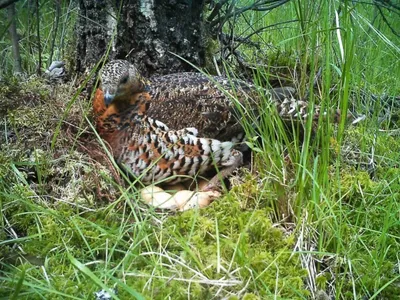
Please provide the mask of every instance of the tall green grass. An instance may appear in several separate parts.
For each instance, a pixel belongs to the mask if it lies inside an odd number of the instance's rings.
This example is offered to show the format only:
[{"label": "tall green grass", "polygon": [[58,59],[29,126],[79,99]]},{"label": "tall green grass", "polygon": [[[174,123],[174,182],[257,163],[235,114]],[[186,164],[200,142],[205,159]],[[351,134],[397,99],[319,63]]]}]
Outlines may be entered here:
[{"label": "tall green grass", "polygon": [[[105,172],[94,172],[87,157],[67,156],[64,168],[71,168],[77,176],[77,186],[90,183],[81,174],[101,177],[100,183],[119,196],[114,203],[104,205],[82,202],[63,202],[40,192],[18,166],[27,161],[1,156],[0,206],[1,224],[7,230],[0,232],[0,297],[34,299],[91,298],[93,293],[102,289],[109,291],[115,299],[304,299],[328,294],[338,299],[391,298],[399,294],[399,251],[400,141],[391,135],[397,129],[392,122],[377,123],[381,110],[370,98],[361,99],[360,88],[366,93],[399,95],[399,52],[395,37],[379,18],[371,24],[375,12],[348,1],[294,1],[272,12],[247,12],[247,22],[239,18],[235,31],[239,35],[249,31],[249,19],[253,30],[280,22],[297,20],[253,37],[269,55],[271,62],[261,62],[252,49],[244,46],[239,48],[251,62],[260,63],[254,72],[254,82],[265,87],[267,79],[276,77],[276,65],[284,63],[290,71],[292,85],[297,88],[301,97],[309,95],[310,106],[320,105],[326,112],[339,107],[343,111],[352,106],[367,114],[366,120],[354,126],[348,124],[345,113],[335,125],[330,114],[320,118],[316,124],[311,119],[285,124],[266,100],[260,103],[260,110],[242,119],[254,157],[253,173],[242,171],[231,191],[208,208],[172,215],[157,212],[140,204],[138,192],[133,185],[120,186]],[[31,164],[36,164],[42,184],[52,181],[50,168],[58,166],[53,151],[46,156],[36,156]],[[58,126],[56,132],[59,137],[53,144],[52,151],[64,146]],[[388,13],[387,18],[394,22],[395,18]],[[371,113],[367,112],[370,107],[377,108]],[[315,81],[321,67],[321,77]]]},{"label": "tall green grass", "polygon": [[[296,253],[304,260],[310,254],[317,270],[308,269],[313,280],[308,281],[314,294],[321,287],[326,288],[338,298],[391,297],[398,293],[398,257],[394,254],[399,251],[398,194],[399,173],[393,159],[397,159],[398,142],[382,130],[389,128],[396,132],[396,125],[376,122],[383,109],[368,97],[373,93],[399,95],[399,49],[395,42],[399,40],[379,18],[371,25],[374,11],[348,1],[334,2],[295,1],[288,5],[271,13],[258,12],[253,14],[253,19],[259,20],[258,27],[266,27],[274,23],[295,19],[299,22],[287,29],[267,32],[253,40],[262,43],[270,43],[277,46],[275,54],[285,53],[288,60],[295,58],[298,62],[293,83],[303,95],[308,91],[310,104],[320,105],[326,112],[331,108],[340,108],[343,113],[350,107],[368,115],[366,121],[354,127],[349,126],[344,113],[338,125],[332,125],[330,117],[320,119],[315,133],[310,120],[301,125],[304,129],[303,142],[285,137],[287,133],[274,115],[265,117],[257,131],[253,131],[249,122],[250,136],[260,134],[257,155],[261,162],[258,167],[266,172],[265,177],[272,173],[275,183],[270,182],[276,194],[286,195],[277,199],[274,208],[276,221],[290,220],[296,224],[297,233],[300,237]],[[369,178],[367,172],[353,167],[361,157],[375,160],[375,170],[382,173]],[[354,144],[354,139],[358,139],[353,146],[358,155],[350,165],[342,159],[348,148],[350,139]],[[237,24],[237,33],[246,32],[248,25]],[[314,80],[320,67],[323,74],[318,82]],[[399,21],[389,18],[395,28],[399,27]],[[326,260],[331,260],[331,271],[326,270]],[[257,69],[256,80],[266,71]],[[283,164],[285,154],[291,165]],[[360,89],[367,94],[354,96]],[[334,85],[337,93],[329,92]],[[381,153],[376,158],[378,147]],[[370,214],[377,215],[373,219]]]},{"label": "tall green grass", "polygon": [[[59,1],[60,7],[59,19],[57,25],[57,19],[56,2],[47,0],[39,2],[39,21],[34,15],[35,5],[28,1],[20,1],[16,2],[16,19],[22,65],[23,71],[28,75],[35,74],[39,60],[39,49],[37,39],[36,27],[38,21],[40,27],[41,53],[43,65],[41,66],[43,71],[55,60],[61,60],[69,62],[74,58],[70,57],[74,44],[74,23],[76,19],[78,9],[76,5],[73,1]],[[9,24],[7,16],[7,8],[0,11],[0,77],[4,78],[11,77],[13,69],[13,61],[10,37],[8,32]]]}]

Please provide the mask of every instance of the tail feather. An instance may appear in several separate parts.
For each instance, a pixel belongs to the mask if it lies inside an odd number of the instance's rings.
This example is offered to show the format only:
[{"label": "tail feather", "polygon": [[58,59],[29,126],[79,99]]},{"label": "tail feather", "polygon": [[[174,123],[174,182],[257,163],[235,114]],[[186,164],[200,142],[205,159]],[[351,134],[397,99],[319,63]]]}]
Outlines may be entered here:
[{"label": "tail feather", "polygon": [[320,105],[314,105],[314,109],[315,110],[311,111],[312,107],[309,101],[301,100],[298,96],[295,89],[291,87],[282,87],[280,88],[275,88],[270,90],[271,100],[275,103],[279,116],[284,120],[302,119],[304,120],[308,118],[310,113],[312,113],[312,120],[318,120],[322,114],[322,116],[327,116],[328,114],[332,116],[332,120],[336,123],[340,121],[341,113],[339,109],[336,110],[322,111]]}]

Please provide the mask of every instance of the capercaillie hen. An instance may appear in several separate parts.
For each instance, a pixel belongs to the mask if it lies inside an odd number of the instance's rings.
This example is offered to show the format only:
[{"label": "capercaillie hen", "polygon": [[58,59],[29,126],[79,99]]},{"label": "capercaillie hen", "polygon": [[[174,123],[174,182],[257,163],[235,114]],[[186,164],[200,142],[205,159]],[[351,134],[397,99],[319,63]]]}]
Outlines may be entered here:
[{"label": "capercaillie hen", "polygon": [[[201,175],[213,168],[221,169],[222,177],[226,176],[242,163],[242,155],[240,144],[244,138],[244,130],[239,121],[241,117],[240,111],[252,110],[256,111],[261,100],[268,101],[275,106],[280,117],[285,120],[304,119],[308,116],[308,102],[295,99],[295,89],[288,87],[267,90],[258,88],[252,84],[238,80],[231,80],[218,76],[208,76],[200,73],[186,72],[154,77],[149,80],[142,77],[134,65],[124,60],[114,60],[105,65],[101,72],[101,84],[96,92],[93,104],[97,129],[101,137],[109,144],[118,163],[126,167],[145,184],[148,184],[162,180],[172,183],[183,181],[196,175]],[[320,108],[315,105],[313,115],[316,120],[319,116]]]}]

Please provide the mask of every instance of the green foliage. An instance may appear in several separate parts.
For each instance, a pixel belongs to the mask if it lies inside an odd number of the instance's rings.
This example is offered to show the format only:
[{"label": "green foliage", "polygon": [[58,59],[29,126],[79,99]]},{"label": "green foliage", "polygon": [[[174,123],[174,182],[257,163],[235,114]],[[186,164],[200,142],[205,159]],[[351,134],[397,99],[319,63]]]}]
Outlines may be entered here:
[{"label": "green foliage", "polygon": [[[249,11],[234,24],[237,36],[246,36],[249,29],[254,30],[280,22],[296,21],[252,36],[251,41],[259,43],[264,55],[243,44],[238,49],[248,61],[258,63],[254,82],[263,86],[279,74],[299,89],[302,95],[309,91],[311,101],[322,106],[324,110],[351,107],[367,115],[366,120],[354,126],[345,125],[345,117],[335,126],[325,116],[314,126],[311,121],[292,125],[283,123],[265,100],[257,113],[242,120],[249,138],[248,143],[254,151],[253,172],[242,171],[231,179],[232,189],[208,208],[167,215],[140,205],[136,189],[117,182],[112,170],[94,161],[90,154],[107,151],[89,148],[94,138],[86,119],[88,102],[78,97],[60,128],[54,148],[49,143],[76,88],[61,85],[56,92],[36,77],[22,84],[11,77],[0,88],[0,224],[5,230],[0,231],[0,297],[28,299],[89,299],[98,290],[115,288],[119,299],[207,299],[280,299],[374,298],[390,299],[399,293],[398,255],[400,248],[400,173],[399,169],[400,149],[396,119],[380,121],[384,109],[363,93],[399,95],[400,70],[396,38],[380,15],[358,3],[325,1],[317,4],[313,1],[293,1],[273,12]],[[37,47],[31,47],[35,35],[28,26],[27,9],[20,9],[19,16],[25,70],[32,71],[37,60]],[[46,1],[41,8],[42,36],[49,36],[54,12]],[[3,50],[0,64],[11,71],[10,47]],[[394,25],[399,26],[390,11],[384,14]],[[65,18],[63,25],[68,31],[74,25]],[[400,113],[393,106],[390,111],[392,118]],[[320,68],[322,74],[317,85],[314,80]],[[49,44],[44,47],[44,57],[49,57]],[[210,42],[208,51],[213,52],[217,44]],[[342,12],[336,18],[335,12],[339,4]],[[4,45],[8,40],[4,34],[0,41]],[[1,18],[0,28],[7,26]],[[71,12],[63,5],[63,13]]]},{"label": "green foliage", "polygon": [[[43,63],[42,68],[42,73],[49,66],[52,60],[59,60],[70,61],[70,55],[74,53],[73,49],[74,29],[74,25],[77,14],[77,9],[75,1],[52,1],[46,0],[40,2],[39,13],[39,21],[36,17],[36,7],[35,2],[22,1],[16,2],[16,12],[17,32],[19,40],[20,51],[23,71],[27,74],[31,74],[35,73],[39,60],[39,52],[37,32],[37,23],[39,22],[41,55]],[[6,79],[12,74],[13,66],[12,47],[8,29],[10,24],[7,16],[8,12],[6,8],[0,11],[0,46],[0,64],[2,67],[0,71],[0,79]],[[60,6],[60,12],[58,25],[55,21],[57,17],[57,2]]]}]

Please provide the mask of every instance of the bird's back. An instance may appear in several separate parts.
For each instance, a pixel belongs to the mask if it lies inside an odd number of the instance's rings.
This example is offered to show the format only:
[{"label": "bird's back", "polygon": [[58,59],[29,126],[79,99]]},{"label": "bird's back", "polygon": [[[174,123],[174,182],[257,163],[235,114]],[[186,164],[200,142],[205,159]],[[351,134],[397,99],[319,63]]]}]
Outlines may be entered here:
[{"label": "bird's back", "polygon": [[[151,78],[151,83],[149,91],[151,100],[146,113],[149,117],[160,121],[166,124],[173,129],[179,129],[189,127],[195,127],[198,131],[198,135],[204,137],[222,140],[230,140],[234,139],[239,135],[243,135],[243,129],[239,122],[240,114],[237,106],[241,105],[243,109],[249,109],[254,101],[251,95],[251,85],[241,81],[235,80],[231,81],[225,78],[216,76],[209,76],[199,73],[188,73],[173,74]],[[239,100],[235,104],[235,99]]]}]

